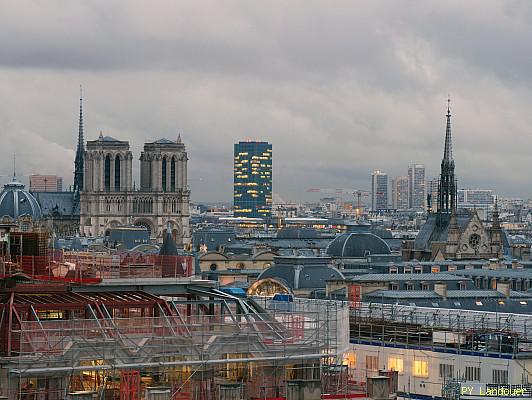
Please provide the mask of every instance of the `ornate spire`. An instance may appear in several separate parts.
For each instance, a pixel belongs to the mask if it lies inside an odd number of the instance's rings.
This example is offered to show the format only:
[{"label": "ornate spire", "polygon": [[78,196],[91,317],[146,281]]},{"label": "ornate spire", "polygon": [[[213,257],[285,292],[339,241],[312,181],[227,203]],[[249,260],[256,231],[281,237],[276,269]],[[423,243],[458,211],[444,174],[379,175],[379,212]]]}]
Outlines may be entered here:
[{"label": "ornate spire", "polygon": [[13,181],[16,181],[16,155],[17,154],[13,153]]},{"label": "ornate spire", "polygon": [[496,196],[495,201],[495,202],[493,214],[492,228],[495,229],[501,229],[500,220],[498,208],[498,200]]},{"label": "ornate spire", "polygon": [[449,213],[455,208],[456,204],[457,193],[456,182],[454,173],[455,165],[452,155],[452,142],[451,123],[450,98],[448,98],[448,106],[446,115],[447,121],[445,141],[443,158],[441,164],[441,171],[438,192],[438,213]]},{"label": "ornate spire", "polygon": [[78,136],[78,140],[75,161],[74,184],[74,207],[79,206],[79,193],[83,190],[84,170],[84,137],[83,114],[83,106],[82,87],[80,84],[80,98],[79,119]]},{"label": "ornate spire", "polygon": [[180,134],[179,132],[176,143],[180,144],[182,143],[182,139]]},{"label": "ornate spire", "polygon": [[453,160],[452,153],[452,145],[451,124],[450,102],[450,96],[448,99],[448,105],[446,117],[447,117],[446,135],[445,139],[444,156],[443,155],[444,160],[452,161]]}]

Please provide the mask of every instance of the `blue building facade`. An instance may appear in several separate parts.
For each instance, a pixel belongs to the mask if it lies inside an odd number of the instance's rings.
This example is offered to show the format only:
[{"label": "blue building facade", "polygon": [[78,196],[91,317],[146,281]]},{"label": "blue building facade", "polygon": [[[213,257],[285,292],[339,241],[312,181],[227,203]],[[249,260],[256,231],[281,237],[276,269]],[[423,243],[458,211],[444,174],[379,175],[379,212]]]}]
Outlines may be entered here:
[{"label": "blue building facade", "polygon": [[269,218],[271,215],[272,197],[272,146],[269,142],[249,141],[243,141],[234,145],[234,217],[262,218]]}]

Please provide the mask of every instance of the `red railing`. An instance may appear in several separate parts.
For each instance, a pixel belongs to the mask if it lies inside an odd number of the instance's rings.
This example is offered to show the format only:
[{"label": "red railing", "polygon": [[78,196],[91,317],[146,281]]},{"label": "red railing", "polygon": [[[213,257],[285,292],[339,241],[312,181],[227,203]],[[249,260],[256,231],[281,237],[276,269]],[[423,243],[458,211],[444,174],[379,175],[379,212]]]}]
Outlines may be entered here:
[{"label": "red railing", "polygon": [[160,277],[173,278],[190,277],[193,272],[193,258],[189,256],[169,256],[123,253],[119,253],[112,255],[101,255],[85,253],[65,253],[55,254],[44,256],[15,256],[9,257],[5,256],[0,258],[0,276],[6,276],[21,272],[31,277],[41,280],[81,283],[98,283],[103,279]]}]

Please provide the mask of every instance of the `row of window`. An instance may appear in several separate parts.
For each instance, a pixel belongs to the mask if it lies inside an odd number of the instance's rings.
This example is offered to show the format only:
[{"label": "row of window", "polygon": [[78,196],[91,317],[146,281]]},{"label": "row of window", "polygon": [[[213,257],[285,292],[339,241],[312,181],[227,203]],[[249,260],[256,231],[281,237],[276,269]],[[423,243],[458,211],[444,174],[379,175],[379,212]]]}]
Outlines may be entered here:
[{"label": "row of window", "polygon": [[[412,374],[414,377],[429,378],[429,365],[428,361],[420,360],[414,360],[412,366]],[[466,366],[462,379],[471,382],[480,382],[481,376],[481,368],[474,366]],[[439,363],[438,377],[443,380],[451,379],[455,377],[455,370],[453,364]],[[387,369],[396,371],[400,374],[404,374],[404,359],[396,357],[388,357]],[[491,382],[497,384],[508,384],[508,370],[498,369],[492,369],[492,378]],[[379,357],[375,355],[366,355],[365,360],[366,370],[375,371],[379,370]],[[346,361],[350,369],[356,368],[356,354],[353,352],[349,352],[346,357]]]},{"label": "row of window", "polygon": [[[430,291],[431,289],[431,285],[427,282],[422,282],[420,285],[421,290],[426,291]],[[416,290],[415,284],[410,282],[406,282],[408,283],[405,283],[405,290],[411,291]],[[467,288],[467,283],[465,282],[459,282],[457,285],[457,289],[462,290],[466,290]],[[390,283],[389,286],[389,290],[400,290],[400,285],[397,283]]]},{"label": "row of window", "polygon": [[[404,268],[403,266],[403,273],[407,274],[410,273],[415,273],[420,274],[424,272],[423,266],[417,266],[413,267],[409,266],[405,266]],[[389,273],[392,274],[398,274],[399,272],[399,267],[395,266],[390,266],[389,269]],[[431,273],[437,273],[441,272],[441,270],[440,266],[435,265],[437,266],[431,266]],[[444,271],[451,272],[457,271],[457,266],[455,265],[448,265],[446,270]]]},{"label": "row of window", "polygon": [[134,214],[139,213],[143,214],[146,213],[152,213],[153,211],[153,200],[151,199],[135,199],[133,202],[133,212]]}]

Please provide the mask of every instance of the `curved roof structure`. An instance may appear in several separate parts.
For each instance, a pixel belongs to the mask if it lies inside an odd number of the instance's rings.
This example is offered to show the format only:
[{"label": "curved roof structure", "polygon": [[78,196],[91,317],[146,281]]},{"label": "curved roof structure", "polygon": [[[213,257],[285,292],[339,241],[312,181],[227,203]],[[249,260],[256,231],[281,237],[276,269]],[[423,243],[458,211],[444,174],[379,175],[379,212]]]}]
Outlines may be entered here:
[{"label": "curved roof structure", "polygon": [[379,237],[369,232],[357,232],[355,233],[345,233],[338,236],[331,242],[327,248],[326,252],[328,256],[336,258],[362,258],[374,254],[384,255],[392,253],[387,243]]},{"label": "curved roof structure", "polygon": [[37,220],[41,218],[42,214],[40,206],[36,199],[29,191],[25,190],[25,186],[19,182],[14,177],[12,181],[4,185],[4,189],[0,195],[0,217],[8,216],[16,220],[19,217],[25,215],[30,216],[32,219]]},{"label": "curved roof structure", "polygon": [[321,289],[325,288],[327,280],[346,279],[341,272],[329,264],[330,259],[323,257],[275,257],[273,266],[263,271],[256,280],[258,281],[267,278],[271,278],[285,283],[291,290],[312,289]]}]

